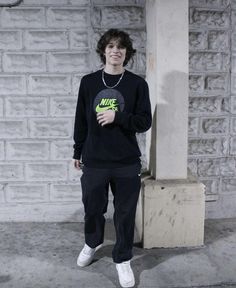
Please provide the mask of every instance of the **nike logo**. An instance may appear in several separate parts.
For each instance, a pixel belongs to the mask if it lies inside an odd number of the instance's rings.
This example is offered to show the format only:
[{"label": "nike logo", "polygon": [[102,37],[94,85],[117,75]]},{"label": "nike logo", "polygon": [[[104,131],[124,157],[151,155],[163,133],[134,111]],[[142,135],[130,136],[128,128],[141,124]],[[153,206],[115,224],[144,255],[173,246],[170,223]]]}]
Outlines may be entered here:
[{"label": "nike logo", "polygon": [[118,111],[118,106],[117,99],[101,99],[101,102],[97,105],[95,109],[97,113],[99,112],[103,112],[107,110],[111,110]]}]

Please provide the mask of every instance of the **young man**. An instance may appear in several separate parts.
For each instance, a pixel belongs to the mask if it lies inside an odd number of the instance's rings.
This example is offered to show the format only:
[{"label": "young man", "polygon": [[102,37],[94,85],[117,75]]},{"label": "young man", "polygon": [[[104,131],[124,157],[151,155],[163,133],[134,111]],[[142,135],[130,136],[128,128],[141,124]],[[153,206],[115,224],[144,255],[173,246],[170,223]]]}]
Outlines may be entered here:
[{"label": "young man", "polygon": [[151,127],[151,110],[147,83],[144,79],[124,68],[136,51],[132,46],[132,41],[126,32],[115,29],[110,29],[98,40],[97,51],[105,68],[84,76],[81,81],[76,111],[74,131],[74,165],[79,170],[83,161],[83,173],[81,178],[82,192],[82,197],[85,213],[85,244],[77,260],[77,264],[82,267],[89,265],[92,261],[95,253],[102,245],[104,238],[104,229],[105,221],[104,214],[107,210],[109,184],[114,196],[114,222],[116,233],[116,241],[112,254],[118,273],[120,283],[122,287],[132,287],[136,284],[130,264],[133,242],[136,207],[141,185],[140,174],[141,165],[140,160],[141,154],[135,137],[136,132],[145,132]]}]

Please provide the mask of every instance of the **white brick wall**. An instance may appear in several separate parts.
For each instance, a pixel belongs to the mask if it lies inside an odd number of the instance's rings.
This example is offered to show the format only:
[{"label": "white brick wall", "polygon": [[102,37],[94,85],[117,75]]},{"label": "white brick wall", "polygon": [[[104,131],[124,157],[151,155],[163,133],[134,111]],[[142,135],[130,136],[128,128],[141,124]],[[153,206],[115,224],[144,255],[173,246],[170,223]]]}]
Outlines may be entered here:
[{"label": "white brick wall", "polygon": [[[144,1],[132,0],[125,1],[71,0],[24,0],[20,6],[12,8],[0,8],[0,127],[0,221],[70,221],[83,220],[83,207],[81,200],[80,171],[75,170],[71,161],[73,140],[72,141],[74,117],[78,90],[81,78],[85,74],[97,69],[101,64],[95,52],[96,43],[102,33],[111,26],[125,29],[131,33],[138,53],[134,64],[130,66],[133,70],[141,75],[145,75],[145,32]],[[142,138],[140,142],[144,151],[145,143]]]}]

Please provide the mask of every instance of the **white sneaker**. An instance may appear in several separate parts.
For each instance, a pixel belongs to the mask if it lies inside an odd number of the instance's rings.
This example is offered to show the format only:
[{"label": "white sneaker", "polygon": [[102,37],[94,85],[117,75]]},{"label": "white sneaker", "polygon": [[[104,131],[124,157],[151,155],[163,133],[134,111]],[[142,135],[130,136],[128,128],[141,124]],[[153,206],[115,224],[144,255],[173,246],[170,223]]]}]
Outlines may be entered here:
[{"label": "white sneaker", "polygon": [[130,265],[130,261],[126,261],[118,264],[116,264],[116,268],[118,272],[119,281],[121,286],[126,288],[129,287],[133,287],[135,284],[135,280],[134,275],[132,269]]},{"label": "white sneaker", "polygon": [[77,265],[81,267],[84,267],[89,265],[92,261],[94,257],[95,252],[102,247],[102,244],[96,247],[97,248],[92,248],[85,244],[79,255],[77,259]]}]

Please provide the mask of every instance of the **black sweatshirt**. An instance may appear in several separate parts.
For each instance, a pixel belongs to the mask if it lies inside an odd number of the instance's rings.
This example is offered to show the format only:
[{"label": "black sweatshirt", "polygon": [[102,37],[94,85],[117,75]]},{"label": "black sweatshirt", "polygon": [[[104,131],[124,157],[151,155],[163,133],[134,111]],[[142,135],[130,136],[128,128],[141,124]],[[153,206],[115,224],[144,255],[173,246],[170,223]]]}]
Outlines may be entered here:
[{"label": "black sweatshirt", "polygon": [[[145,132],[151,127],[151,108],[150,104],[148,86],[145,80],[139,76],[129,71],[125,70],[123,77],[119,84],[112,89],[105,86],[102,80],[102,69],[95,72],[84,76],[81,80],[75,117],[74,134],[74,159],[81,159],[86,166],[97,168],[105,168],[120,167],[140,162],[140,158],[141,154],[135,137],[136,132]],[[96,113],[104,111],[109,109],[115,110],[115,118],[113,123],[102,126],[97,122]],[[121,76],[121,74],[115,75],[104,73],[105,83],[110,87],[116,84]]]}]

